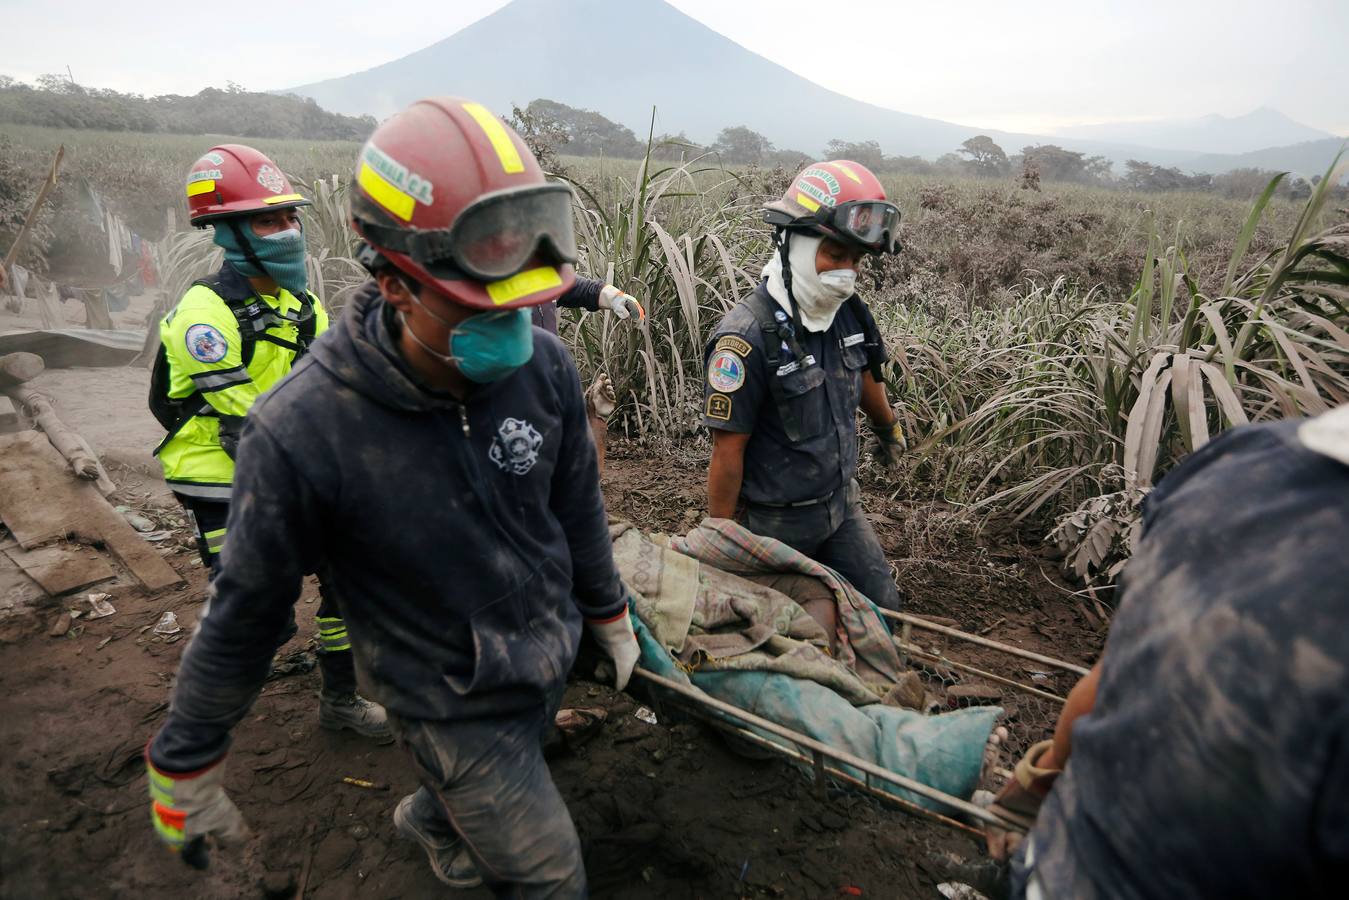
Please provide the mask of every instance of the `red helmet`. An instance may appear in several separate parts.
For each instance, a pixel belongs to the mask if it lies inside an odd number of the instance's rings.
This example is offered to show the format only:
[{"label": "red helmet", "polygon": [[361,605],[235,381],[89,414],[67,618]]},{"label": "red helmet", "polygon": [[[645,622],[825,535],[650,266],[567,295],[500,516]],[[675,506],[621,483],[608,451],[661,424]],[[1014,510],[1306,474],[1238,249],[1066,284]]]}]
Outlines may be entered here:
[{"label": "red helmet", "polygon": [[812,163],[796,176],[782,198],[765,204],[765,221],[780,228],[805,230],[860,247],[873,254],[898,252],[899,208],[887,200],[883,186],[871,171],[858,163],[845,160]]},{"label": "red helmet", "polygon": [[464,306],[497,310],[536,305],[554,300],[574,284],[577,252],[572,220],[572,193],[564,184],[549,182],[522,138],[481,105],[455,96],[422,99],[380,126],[360,151],[352,202],[353,227],[373,250],[362,257],[375,266],[379,257]]},{"label": "red helmet", "polygon": [[200,227],[220,218],[309,205],[310,201],[295,192],[283,172],[267,156],[255,149],[243,145],[230,144],[215,146],[194,163],[186,178],[186,190],[191,224]]}]

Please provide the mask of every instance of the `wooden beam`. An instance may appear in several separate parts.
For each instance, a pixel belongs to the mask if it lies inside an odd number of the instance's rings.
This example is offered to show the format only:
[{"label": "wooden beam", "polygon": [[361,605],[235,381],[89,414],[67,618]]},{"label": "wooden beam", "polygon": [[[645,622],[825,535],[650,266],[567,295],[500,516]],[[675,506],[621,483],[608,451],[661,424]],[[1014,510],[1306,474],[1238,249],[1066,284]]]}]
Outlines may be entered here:
[{"label": "wooden beam", "polygon": [[94,482],[104,497],[111,494],[117,489],[94,452],[80,435],[69,428],[57,415],[48,397],[25,384],[1,388],[19,410],[35,422],[51,443],[65,458],[74,474],[81,478]]},{"label": "wooden beam", "polygon": [[31,380],[44,371],[45,366],[41,357],[37,354],[25,352],[16,352],[0,356],[0,389],[15,386]]}]

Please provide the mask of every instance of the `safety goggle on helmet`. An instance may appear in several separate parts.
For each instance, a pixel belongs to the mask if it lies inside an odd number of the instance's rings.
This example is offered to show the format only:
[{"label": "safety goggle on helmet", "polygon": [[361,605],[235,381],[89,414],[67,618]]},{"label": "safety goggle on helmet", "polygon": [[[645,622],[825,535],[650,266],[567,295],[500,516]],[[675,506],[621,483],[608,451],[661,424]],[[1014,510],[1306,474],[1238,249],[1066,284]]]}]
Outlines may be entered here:
[{"label": "safety goggle on helmet", "polygon": [[517,274],[533,262],[541,261],[557,265],[576,263],[578,253],[572,217],[572,192],[566,185],[552,183],[528,187],[509,189],[486,194],[463,209],[448,228],[417,230],[381,226],[368,221],[361,224],[366,237],[385,250],[405,254],[435,277],[448,278],[456,272],[481,281],[496,281]]},{"label": "safety goggle on helmet", "polygon": [[879,180],[866,167],[851,161],[840,160],[812,164],[797,175],[781,199],[765,204],[764,220],[775,227],[806,230],[858,246],[871,254],[896,253],[900,250],[899,233],[901,214],[899,208],[887,199]]}]

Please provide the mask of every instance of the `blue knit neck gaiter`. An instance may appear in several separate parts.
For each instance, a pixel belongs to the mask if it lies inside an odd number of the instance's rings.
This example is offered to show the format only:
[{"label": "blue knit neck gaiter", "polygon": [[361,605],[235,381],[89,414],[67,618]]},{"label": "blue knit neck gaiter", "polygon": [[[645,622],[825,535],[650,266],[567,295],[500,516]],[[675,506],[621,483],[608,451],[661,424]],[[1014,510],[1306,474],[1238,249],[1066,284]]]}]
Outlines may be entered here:
[{"label": "blue knit neck gaiter", "polygon": [[214,229],[214,242],[225,250],[225,258],[244,277],[270,277],[295,296],[302,296],[307,288],[306,249],[304,236],[301,230],[290,229],[265,236],[254,235],[247,222],[239,223],[239,231],[249,243],[255,256],[262,264],[265,271],[261,271],[249,261],[248,255],[240,244],[235,229],[226,222],[218,222]]}]

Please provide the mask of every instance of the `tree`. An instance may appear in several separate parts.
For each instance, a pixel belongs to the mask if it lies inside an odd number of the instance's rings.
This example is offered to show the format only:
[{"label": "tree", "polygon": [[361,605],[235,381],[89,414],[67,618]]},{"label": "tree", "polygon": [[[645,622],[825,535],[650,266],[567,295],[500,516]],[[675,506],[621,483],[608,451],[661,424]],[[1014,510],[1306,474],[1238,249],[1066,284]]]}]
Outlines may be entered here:
[{"label": "tree", "polygon": [[970,156],[967,165],[974,174],[984,177],[999,177],[1007,175],[1010,171],[1010,163],[1004,150],[987,135],[978,135],[963,142],[958,152]]},{"label": "tree", "polygon": [[553,123],[566,134],[568,153],[580,156],[609,156],[630,159],[640,158],[645,152],[645,142],[639,140],[631,130],[591,110],[576,108],[545,98],[534,99],[523,112],[544,121]]},{"label": "tree", "polygon": [[1110,163],[1104,157],[1096,156],[1088,158],[1081,152],[1068,151],[1056,145],[1046,144],[1025,147],[1018,162],[1023,166],[1033,164],[1043,178],[1052,181],[1066,181],[1080,183],[1104,183],[1109,181]]},{"label": "tree", "polygon": [[556,154],[569,142],[569,137],[564,127],[554,119],[548,118],[538,111],[532,112],[513,104],[512,115],[509,124],[519,134],[544,170],[552,174],[562,174],[566,171]]},{"label": "tree", "polygon": [[720,156],[724,162],[740,164],[757,164],[763,162],[764,158],[774,150],[772,143],[763,135],[743,125],[723,128],[708,150]]},{"label": "tree", "polygon": [[1176,167],[1167,168],[1134,159],[1126,160],[1126,170],[1123,180],[1124,186],[1136,190],[1154,192],[1162,192],[1180,190],[1209,190],[1213,185],[1213,176],[1204,174],[1190,176],[1183,173]]},{"label": "tree", "polygon": [[841,159],[854,161],[870,169],[874,172],[885,168],[885,159],[879,143],[875,141],[851,142],[835,139],[827,144],[824,150],[825,159]]},{"label": "tree", "polygon": [[682,131],[676,134],[664,133],[652,137],[651,152],[652,158],[661,160],[678,161],[688,160],[706,153],[707,149],[698,144]]}]

